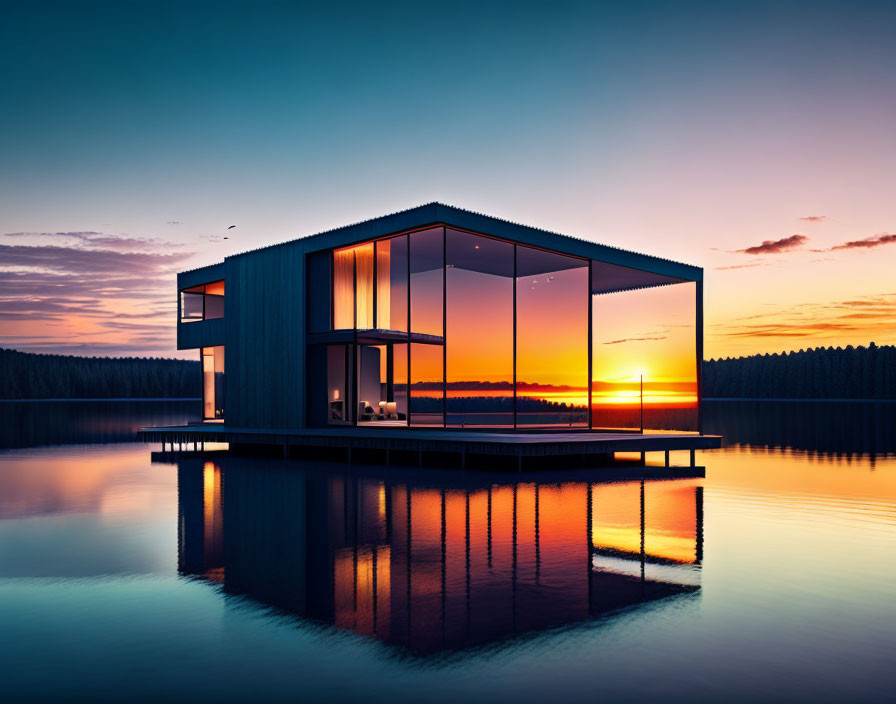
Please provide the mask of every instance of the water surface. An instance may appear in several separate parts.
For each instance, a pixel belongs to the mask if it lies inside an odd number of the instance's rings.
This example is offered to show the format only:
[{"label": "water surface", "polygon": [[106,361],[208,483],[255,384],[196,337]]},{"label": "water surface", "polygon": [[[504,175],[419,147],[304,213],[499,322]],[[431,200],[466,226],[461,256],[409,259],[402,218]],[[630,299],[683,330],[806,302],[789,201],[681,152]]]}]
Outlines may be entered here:
[{"label": "water surface", "polygon": [[[83,412],[50,409],[37,433],[40,416],[6,411],[6,449],[0,452],[0,698],[8,702],[46,699],[239,701],[269,699],[397,701],[661,699],[668,701],[833,701],[888,698],[896,682],[891,656],[896,645],[896,464],[893,404],[859,411],[850,404],[710,404],[706,430],[725,434],[731,443],[725,450],[700,453],[707,479],[605,482],[599,470],[530,475],[462,473],[219,456],[151,464],[149,446],[127,442],[132,428],[160,418],[160,407],[112,405]],[[196,403],[164,408],[164,422],[187,422]]]}]

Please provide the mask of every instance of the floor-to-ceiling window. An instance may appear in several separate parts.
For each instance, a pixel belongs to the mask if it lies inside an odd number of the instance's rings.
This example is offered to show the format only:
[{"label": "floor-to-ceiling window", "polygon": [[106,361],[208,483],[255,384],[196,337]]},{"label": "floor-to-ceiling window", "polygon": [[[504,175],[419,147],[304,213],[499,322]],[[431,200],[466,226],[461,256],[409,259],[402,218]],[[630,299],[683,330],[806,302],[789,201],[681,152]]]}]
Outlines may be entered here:
[{"label": "floor-to-ceiling window", "polygon": [[592,307],[592,428],[607,430],[697,430],[696,283],[647,273],[625,267],[595,262]]},{"label": "floor-to-ceiling window", "polygon": [[441,337],[443,333],[444,236],[444,228],[439,227],[411,233],[409,237],[410,269],[410,308],[411,332]]},{"label": "floor-to-ceiling window", "polygon": [[334,425],[348,424],[352,422],[350,384],[350,354],[351,348],[347,345],[326,345],[327,406],[326,411],[327,424]]},{"label": "floor-to-ceiling window", "polygon": [[368,243],[333,251],[333,329],[370,329],[374,327],[374,243]]},{"label": "floor-to-ceiling window", "polygon": [[224,346],[202,347],[201,349],[203,420],[223,420],[225,408],[225,350]]},{"label": "floor-to-ceiling window", "polygon": [[513,361],[514,245],[508,242],[449,229],[446,233],[446,361],[447,425],[455,427],[485,426],[494,427],[513,427]]},{"label": "floor-to-ceiling window", "polygon": [[684,280],[439,226],[335,250],[332,261],[332,331],[341,331],[344,365],[341,422],[462,427],[506,427],[555,429],[580,428],[640,428],[642,399],[646,428],[690,429],[696,422],[695,284],[655,287]]},{"label": "floor-to-ceiling window", "polygon": [[376,242],[376,329],[381,330],[389,330],[403,332],[408,331],[408,235],[401,235]]},{"label": "floor-to-ceiling window", "polygon": [[410,330],[412,339],[417,341],[410,343],[409,388],[410,425],[444,425],[444,419],[444,255],[445,249],[444,228],[437,227],[411,233],[409,237],[410,299]]},{"label": "floor-to-ceiling window", "polygon": [[390,343],[377,345],[371,344],[357,344],[358,413],[357,420],[359,424],[380,426],[387,425],[407,425],[407,343],[394,344]]},{"label": "floor-to-ceiling window", "polygon": [[516,424],[520,427],[586,427],[588,418],[588,312],[590,289],[588,261],[520,245],[517,249],[516,308],[516,409]]},{"label": "floor-to-ceiling window", "polygon": [[444,395],[443,350],[442,345],[411,343],[410,348],[410,425],[440,426],[444,424]]}]

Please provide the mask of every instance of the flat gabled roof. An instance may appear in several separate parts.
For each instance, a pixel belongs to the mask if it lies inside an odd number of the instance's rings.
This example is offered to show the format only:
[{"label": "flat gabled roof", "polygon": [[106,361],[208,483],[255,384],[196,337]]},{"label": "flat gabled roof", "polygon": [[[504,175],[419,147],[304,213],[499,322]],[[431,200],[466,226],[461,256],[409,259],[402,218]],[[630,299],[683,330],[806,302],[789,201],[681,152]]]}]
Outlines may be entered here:
[{"label": "flat gabled roof", "polygon": [[301,242],[307,253],[342,247],[404,231],[442,224],[556,252],[587,258],[648,273],[646,277],[633,273],[635,279],[644,279],[643,285],[659,285],[672,282],[663,278],[691,281],[700,281],[703,277],[703,268],[654,256],[596,243],[583,239],[516,223],[433,201],[420,206],[308,236],[233,255],[234,257],[249,256],[255,252]]}]

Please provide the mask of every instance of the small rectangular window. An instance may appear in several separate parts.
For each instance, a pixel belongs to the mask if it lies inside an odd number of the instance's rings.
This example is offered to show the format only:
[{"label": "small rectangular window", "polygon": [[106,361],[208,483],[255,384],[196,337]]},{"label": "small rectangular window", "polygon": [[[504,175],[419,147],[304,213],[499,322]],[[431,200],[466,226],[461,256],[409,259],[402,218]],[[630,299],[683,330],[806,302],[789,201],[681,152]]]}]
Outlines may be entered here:
[{"label": "small rectangular window", "polygon": [[225,283],[223,279],[215,282],[199,285],[180,291],[180,322],[192,322],[219,318],[223,318],[225,313],[224,304],[224,295]]}]

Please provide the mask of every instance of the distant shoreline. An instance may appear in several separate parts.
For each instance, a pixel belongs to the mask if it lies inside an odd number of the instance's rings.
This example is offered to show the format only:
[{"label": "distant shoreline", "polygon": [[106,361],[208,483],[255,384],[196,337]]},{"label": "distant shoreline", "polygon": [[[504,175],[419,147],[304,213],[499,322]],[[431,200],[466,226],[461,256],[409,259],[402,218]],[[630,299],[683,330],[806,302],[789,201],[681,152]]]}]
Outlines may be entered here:
[{"label": "distant shoreline", "polygon": [[[201,402],[201,397],[107,397],[105,398],[49,398],[27,399],[0,399],[0,403],[30,403],[55,402]],[[813,403],[896,403],[896,399],[834,398],[768,398],[750,397],[746,398],[734,397],[708,397],[703,399],[704,402],[790,402]]]},{"label": "distant shoreline", "polygon": [[131,402],[160,402],[183,401],[201,401],[200,397],[139,397],[135,398],[127,397],[108,397],[104,398],[48,398],[26,399],[0,399],[0,403],[45,402],[122,402],[126,401]]},{"label": "distant shoreline", "polygon": [[702,401],[721,402],[800,402],[823,403],[896,403],[896,399],[854,398],[770,398],[748,397],[705,397]]}]

